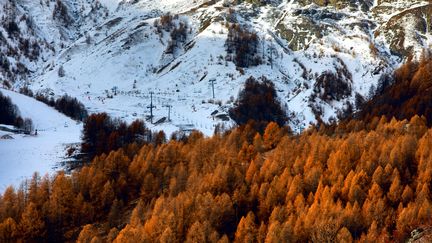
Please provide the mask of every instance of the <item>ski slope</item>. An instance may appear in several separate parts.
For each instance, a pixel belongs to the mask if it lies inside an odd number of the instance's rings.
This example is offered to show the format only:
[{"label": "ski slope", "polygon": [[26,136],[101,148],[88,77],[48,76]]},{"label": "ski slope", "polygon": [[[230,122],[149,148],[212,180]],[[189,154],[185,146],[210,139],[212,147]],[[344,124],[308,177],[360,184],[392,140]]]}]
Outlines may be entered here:
[{"label": "ski slope", "polygon": [[15,139],[5,140],[0,139],[0,193],[4,191],[9,185],[19,186],[23,179],[29,178],[36,171],[43,175],[47,173],[52,173],[58,169],[61,169],[58,164],[65,156],[65,152],[66,145],[80,142],[80,137],[82,124],[79,124],[48,106],[34,99],[8,90],[0,89],[3,94],[10,97],[13,103],[17,105],[23,117],[32,119],[34,126],[38,131],[38,136],[32,136],[21,134],[13,134],[8,132],[0,131],[0,136],[7,134],[11,135]]},{"label": "ski slope", "polygon": [[[66,26],[51,17],[54,4],[42,4],[37,1],[23,0],[22,4],[38,27],[39,36],[55,47],[55,52],[44,57],[27,80],[13,84],[16,89],[25,86],[54,98],[67,94],[82,101],[91,113],[103,112],[130,122],[135,119],[144,119],[150,115],[150,92],[154,93],[154,109],[155,121],[168,118],[167,106],[171,106],[171,121],[149,126],[154,130],[164,130],[167,134],[185,127],[196,129],[208,135],[212,134],[216,125],[222,123],[229,127],[231,123],[210,115],[216,112],[224,117],[247,78],[265,76],[274,82],[280,99],[290,116],[289,124],[297,133],[317,121],[317,117],[326,122],[336,119],[338,115],[355,102],[355,96],[359,93],[365,100],[376,87],[380,77],[397,68],[403,60],[392,53],[392,42],[404,43],[404,48],[419,54],[424,47],[430,45],[432,38],[429,33],[422,33],[416,28],[423,19],[417,14],[402,14],[410,10],[425,6],[425,1],[418,0],[406,2],[395,7],[387,1],[375,2],[369,11],[349,8],[335,9],[329,6],[308,5],[299,1],[275,1],[263,6],[254,6],[248,3],[232,4],[228,1],[196,0],[103,0],[99,1],[83,0],[64,0],[74,23]],[[228,34],[227,24],[232,14],[236,22],[256,33],[260,40],[258,51],[263,61],[261,65],[240,70],[228,58],[225,45]],[[351,77],[350,84],[352,89],[349,95],[339,100],[324,100],[312,97],[317,96],[316,79],[325,72],[337,73],[342,66]],[[159,32],[155,24],[163,15],[169,12],[187,25],[187,36],[174,53],[167,53],[168,44],[171,40],[169,31]],[[65,76],[60,78],[57,71],[61,68],[65,70]],[[213,97],[211,81],[214,85],[215,97]],[[112,96],[115,87],[118,95]],[[65,37],[59,42],[59,34]],[[399,31],[393,25],[401,27]]]}]

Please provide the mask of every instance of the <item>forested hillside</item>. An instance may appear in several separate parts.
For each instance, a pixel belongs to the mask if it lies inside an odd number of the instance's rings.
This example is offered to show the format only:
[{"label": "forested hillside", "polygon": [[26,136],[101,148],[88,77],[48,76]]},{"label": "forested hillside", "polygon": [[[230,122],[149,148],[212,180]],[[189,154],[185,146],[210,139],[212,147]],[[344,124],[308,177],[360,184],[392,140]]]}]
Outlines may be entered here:
[{"label": "forested hillside", "polygon": [[388,118],[394,117],[399,120],[408,119],[415,115],[425,116],[428,126],[432,126],[432,56],[430,51],[425,51],[419,61],[414,61],[410,60],[395,72],[394,76],[386,77],[387,81],[383,81],[390,87],[385,87],[377,93],[376,97],[362,107],[362,111],[356,116],[363,120],[370,120],[374,117],[384,115]]},{"label": "forested hillside", "polygon": [[[432,217],[431,195],[432,167],[432,131],[426,118],[414,114],[402,120],[377,116],[366,120],[352,119],[335,126],[312,127],[298,135],[292,135],[275,123],[269,123],[262,134],[258,133],[249,124],[205,138],[200,132],[193,132],[188,136],[175,136],[166,143],[149,141],[139,147],[136,142],[97,157],[89,164],[69,175],[62,172],[51,178],[36,175],[19,189],[8,188],[0,198],[0,242],[26,241],[131,242],[350,242],[402,242],[409,238],[412,230],[430,226]],[[419,74],[423,67],[430,65],[430,59],[425,59],[419,63],[408,63],[411,76],[405,76],[406,65],[396,72],[394,85],[387,87],[391,90],[409,77],[416,77],[419,85],[430,81]],[[414,89],[413,97],[422,94],[420,89]],[[405,104],[401,97],[398,102]]]},{"label": "forested hillside", "polygon": [[409,121],[388,121],[384,118],[372,125],[357,122],[331,136],[326,135],[312,129],[296,137],[285,136],[276,124],[270,123],[263,136],[254,133],[247,127],[205,139],[200,133],[193,133],[186,142],[172,141],[160,146],[146,145],[140,148],[133,145],[96,158],[92,163],[69,176],[60,173],[52,179],[35,177],[23,188],[17,191],[11,188],[7,189],[0,201],[0,241],[24,239],[48,239],[54,241],[78,239],[88,243],[93,238],[118,242],[183,242],[201,242],[232,241],[243,242],[249,239],[260,242],[267,240],[271,242],[289,241],[304,242],[308,240],[315,242],[347,239],[375,241],[402,240],[417,226],[430,224],[432,215],[430,198],[432,129],[427,128],[424,120],[416,116]]}]

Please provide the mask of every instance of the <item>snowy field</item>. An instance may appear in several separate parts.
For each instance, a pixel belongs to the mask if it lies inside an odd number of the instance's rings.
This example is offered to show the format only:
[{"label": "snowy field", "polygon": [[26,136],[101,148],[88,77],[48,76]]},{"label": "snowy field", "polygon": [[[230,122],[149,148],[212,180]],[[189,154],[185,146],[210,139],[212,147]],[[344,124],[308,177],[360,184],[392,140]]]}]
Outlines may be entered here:
[{"label": "snowy field", "polygon": [[11,98],[13,103],[17,105],[21,113],[21,117],[31,118],[35,127],[38,131],[38,136],[32,136],[20,134],[16,134],[0,131],[0,137],[7,134],[13,137],[13,139],[0,139],[0,193],[4,191],[6,187],[10,185],[19,186],[22,181],[26,178],[30,178],[34,172],[38,172],[42,175],[56,171],[56,169],[61,169],[58,164],[65,157],[67,144],[78,143],[80,139],[82,124],[78,124],[72,120],[48,106],[29,97],[16,93],[2,89],[0,90],[3,94]]}]

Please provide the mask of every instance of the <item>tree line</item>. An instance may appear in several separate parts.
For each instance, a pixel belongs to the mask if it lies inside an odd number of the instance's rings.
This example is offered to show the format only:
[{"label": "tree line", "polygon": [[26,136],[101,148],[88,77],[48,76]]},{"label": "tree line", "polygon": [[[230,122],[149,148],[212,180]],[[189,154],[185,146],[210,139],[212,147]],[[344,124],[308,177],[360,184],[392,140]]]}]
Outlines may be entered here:
[{"label": "tree line", "polygon": [[85,108],[84,104],[77,99],[66,94],[56,99],[52,97],[50,98],[45,95],[38,93],[34,94],[32,90],[27,87],[22,87],[19,92],[22,94],[32,97],[41,102],[45,103],[45,104],[54,108],[61,113],[75,120],[80,121],[84,121],[88,117],[88,113],[86,108]]},{"label": "tree line", "polygon": [[84,122],[81,151],[89,161],[96,156],[108,153],[133,143],[140,145],[147,143],[160,144],[166,142],[166,136],[162,131],[158,132],[153,132],[148,128],[142,120],[136,120],[129,125],[125,122],[118,119],[113,119],[106,113],[91,114]]},{"label": "tree line", "polygon": [[29,118],[23,118],[20,113],[19,108],[14,104],[10,98],[11,97],[5,96],[1,91],[0,94],[0,124],[9,125],[11,125],[23,130],[26,133],[31,133],[33,129],[33,123],[31,119]]}]

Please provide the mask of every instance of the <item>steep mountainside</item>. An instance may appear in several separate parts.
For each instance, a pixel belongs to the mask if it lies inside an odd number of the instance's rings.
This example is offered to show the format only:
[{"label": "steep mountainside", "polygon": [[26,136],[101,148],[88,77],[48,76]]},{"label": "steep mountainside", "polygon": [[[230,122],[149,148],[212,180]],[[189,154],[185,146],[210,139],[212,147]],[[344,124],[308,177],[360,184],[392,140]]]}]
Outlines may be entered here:
[{"label": "steep mountainside", "polygon": [[1,19],[0,30],[0,80],[10,83],[16,83],[21,84],[26,81],[32,80],[34,76],[40,75],[60,50],[76,39],[81,34],[79,30],[85,16],[90,15],[91,10],[96,8],[97,4],[84,3],[84,1],[54,1],[50,0],[38,1],[22,0],[16,1],[9,0],[0,2],[0,15]]},{"label": "steep mountainside", "polygon": [[[432,34],[432,0],[80,0],[1,0],[0,6],[0,137],[0,242],[206,242],[427,242],[432,233],[432,106]],[[311,122],[319,125],[306,128]],[[229,128],[235,122],[242,125]]]},{"label": "steep mountainside", "polygon": [[[266,76],[275,82],[281,100],[290,115],[290,125],[298,131],[318,120],[329,121],[356,108],[356,102],[368,99],[380,85],[380,78],[393,70],[409,55],[419,56],[422,50],[431,44],[430,7],[426,1],[360,0],[352,1],[344,0],[252,1],[160,0],[105,0],[97,2],[86,0],[29,1],[21,0],[14,5],[10,2],[3,4],[14,11],[15,17],[3,10],[3,17],[11,19],[2,22],[0,44],[2,51],[1,79],[10,81],[16,89],[27,84],[34,90],[54,97],[67,93],[83,101],[92,112],[104,111],[127,120],[150,116],[151,92],[153,97],[155,129],[173,130],[195,128],[211,135],[215,125],[226,120],[226,114],[243,83],[250,76]],[[30,47],[26,49],[18,44],[29,39]],[[162,122],[168,114],[168,106],[171,106],[170,122]]]}]

